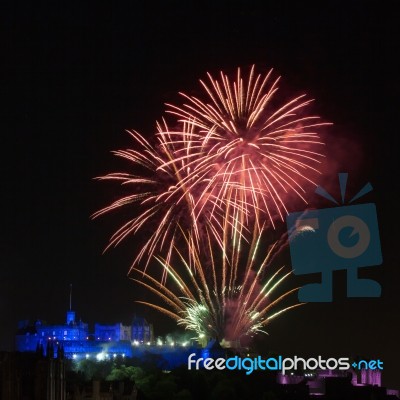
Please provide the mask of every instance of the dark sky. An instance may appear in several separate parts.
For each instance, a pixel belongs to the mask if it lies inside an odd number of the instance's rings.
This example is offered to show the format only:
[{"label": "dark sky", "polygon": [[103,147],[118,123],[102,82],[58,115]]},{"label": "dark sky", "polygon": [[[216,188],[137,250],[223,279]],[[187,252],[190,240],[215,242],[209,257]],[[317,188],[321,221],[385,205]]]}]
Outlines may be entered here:
[{"label": "dark sky", "polygon": [[[185,1],[152,2],[118,1],[103,7],[96,2],[53,2],[47,6],[20,1],[3,13],[5,47],[2,92],[6,97],[1,109],[2,135],[2,225],[0,287],[0,349],[11,349],[18,320],[41,318],[53,323],[63,321],[68,304],[69,283],[73,284],[73,307],[85,322],[129,322],[134,312],[144,315],[154,323],[156,332],[161,334],[174,329],[174,324],[161,316],[135,305],[134,301],[146,295],[126,277],[133,254],[134,241],[101,255],[109,236],[121,220],[111,217],[91,222],[90,215],[118,195],[108,187],[93,181],[93,177],[116,170],[120,164],[110,154],[111,150],[128,147],[131,143],[123,129],[133,128],[148,136],[154,132],[155,122],[162,114],[165,102],[177,101],[177,91],[196,92],[206,72],[233,71],[239,66],[247,68],[254,63],[263,72],[272,67],[282,76],[284,88],[294,94],[307,93],[316,100],[316,111],[335,126],[329,130],[330,157],[338,161],[342,170],[350,172],[354,188],[370,180],[376,190],[366,199],[377,204],[384,262],[382,267],[365,272],[382,284],[383,294],[380,299],[347,299],[345,295],[345,273],[334,273],[335,301],[331,304],[310,304],[275,321],[259,346],[291,355],[300,354],[310,357],[320,354],[360,355],[384,360],[384,384],[400,387],[397,361],[400,355],[398,340],[400,327],[397,212],[398,174],[398,72],[395,61],[398,50],[398,13],[381,2],[322,2],[318,7],[307,2],[265,1],[220,2],[216,4]],[[335,143],[352,143],[343,153]]]}]

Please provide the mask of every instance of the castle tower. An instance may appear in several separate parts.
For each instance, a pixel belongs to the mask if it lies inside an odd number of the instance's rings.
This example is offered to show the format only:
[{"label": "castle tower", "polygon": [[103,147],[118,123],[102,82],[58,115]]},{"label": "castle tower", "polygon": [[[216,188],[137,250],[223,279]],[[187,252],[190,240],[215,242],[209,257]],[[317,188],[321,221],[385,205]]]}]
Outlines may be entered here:
[{"label": "castle tower", "polygon": [[69,325],[75,325],[76,321],[75,320],[76,318],[75,311],[72,311],[72,284],[70,284],[70,288],[69,303],[69,311],[67,311],[66,318],[66,324]]},{"label": "castle tower", "polygon": [[70,310],[68,310],[66,316],[66,324],[69,325],[75,325],[75,312]]},{"label": "castle tower", "polygon": [[363,368],[361,371],[361,383],[362,385],[366,385],[367,383],[367,371]]}]

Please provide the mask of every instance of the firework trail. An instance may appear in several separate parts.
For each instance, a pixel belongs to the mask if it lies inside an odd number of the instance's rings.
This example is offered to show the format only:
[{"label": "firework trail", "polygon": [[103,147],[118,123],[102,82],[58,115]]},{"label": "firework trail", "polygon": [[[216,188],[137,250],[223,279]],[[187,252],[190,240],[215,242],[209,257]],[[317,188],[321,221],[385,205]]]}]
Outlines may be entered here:
[{"label": "firework trail", "polygon": [[[178,324],[195,333],[198,341],[202,342],[208,338],[217,338],[221,341],[239,343],[241,338],[259,333],[266,333],[265,328],[274,318],[283,313],[302,304],[302,303],[287,305],[285,300],[299,288],[295,288],[282,293],[280,286],[292,272],[284,272],[284,267],[274,269],[269,263],[276,249],[276,242],[271,246],[260,264],[256,261],[261,245],[262,233],[255,229],[247,256],[239,255],[232,244],[224,246],[224,251],[213,251],[211,236],[208,235],[209,251],[199,254],[191,236],[185,237],[186,245],[174,249],[176,267],[161,257],[157,257],[162,269],[170,278],[167,283],[162,283],[153,276],[136,268],[131,271],[139,277],[132,279],[155,294],[164,302],[165,306],[143,301],[137,302],[155,309],[176,320]],[[211,256],[209,262],[205,262],[205,253]]]}]

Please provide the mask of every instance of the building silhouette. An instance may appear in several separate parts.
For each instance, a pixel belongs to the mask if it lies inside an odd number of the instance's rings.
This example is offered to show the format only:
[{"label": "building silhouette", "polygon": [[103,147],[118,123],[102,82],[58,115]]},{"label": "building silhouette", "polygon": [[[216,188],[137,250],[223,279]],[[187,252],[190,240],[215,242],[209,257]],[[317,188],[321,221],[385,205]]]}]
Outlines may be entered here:
[{"label": "building silhouette", "polygon": [[321,370],[305,371],[283,375],[284,374],[278,373],[277,380],[279,384],[291,386],[303,384],[307,386],[309,391],[309,395],[313,398],[332,400],[336,400],[355,399],[359,400],[368,399],[399,399],[399,391],[387,389],[381,385],[381,370],[373,370],[361,369],[360,371],[353,369],[348,370]]},{"label": "building silhouette", "polygon": [[2,400],[66,400],[66,388],[65,369],[66,369],[62,344],[57,351],[57,357],[54,357],[54,353],[51,345],[47,350],[46,357],[43,346],[38,346],[37,351],[33,353],[4,353],[0,354],[0,391]]}]

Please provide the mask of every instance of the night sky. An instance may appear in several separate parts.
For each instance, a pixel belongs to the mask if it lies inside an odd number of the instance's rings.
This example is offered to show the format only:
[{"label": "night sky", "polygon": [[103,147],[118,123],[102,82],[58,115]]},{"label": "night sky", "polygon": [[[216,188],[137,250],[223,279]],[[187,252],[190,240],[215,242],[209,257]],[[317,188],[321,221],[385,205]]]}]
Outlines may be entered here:
[{"label": "night sky", "polygon": [[[123,219],[123,213],[91,221],[90,215],[119,196],[111,186],[95,182],[94,177],[120,169],[121,163],[109,152],[132,145],[124,129],[135,129],[145,135],[153,135],[156,120],[162,116],[165,102],[178,102],[178,91],[199,94],[198,78],[204,78],[207,71],[217,74],[221,70],[232,72],[239,66],[245,69],[255,64],[261,73],[273,67],[282,78],[282,90],[290,96],[305,93],[316,99],[313,110],[335,125],[326,131],[329,157],[337,163],[339,169],[350,173],[350,190],[356,191],[369,180],[375,188],[364,200],[376,203],[382,244],[383,266],[366,268],[361,274],[374,278],[382,285],[383,293],[380,299],[347,299],[345,293],[346,277],[343,271],[334,272],[334,302],[330,304],[309,304],[274,321],[269,330],[270,336],[256,342],[260,349],[310,357],[318,355],[362,356],[384,360],[383,382],[390,387],[400,387],[398,368],[400,315],[399,311],[398,228],[398,110],[398,71],[395,64],[398,48],[398,13],[381,2],[323,2],[316,8],[305,2],[220,2],[216,4],[185,1],[151,2],[117,1],[104,8],[96,2],[53,2],[47,6],[20,1],[15,3],[3,16],[6,47],[2,57],[4,102],[1,111],[2,230],[0,284],[0,349],[12,350],[18,320],[39,318],[52,323],[63,322],[68,305],[69,284],[73,283],[73,307],[84,322],[130,323],[134,312],[154,323],[156,335],[175,330],[173,321],[133,303],[147,295],[126,277],[135,249],[135,238],[102,255],[110,235]],[[319,281],[316,275],[300,278],[302,283]],[[328,180],[337,181],[333,171]]]}]

